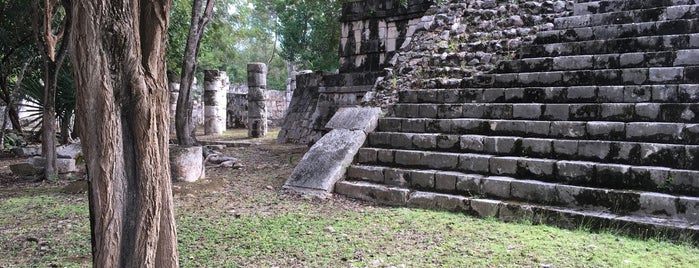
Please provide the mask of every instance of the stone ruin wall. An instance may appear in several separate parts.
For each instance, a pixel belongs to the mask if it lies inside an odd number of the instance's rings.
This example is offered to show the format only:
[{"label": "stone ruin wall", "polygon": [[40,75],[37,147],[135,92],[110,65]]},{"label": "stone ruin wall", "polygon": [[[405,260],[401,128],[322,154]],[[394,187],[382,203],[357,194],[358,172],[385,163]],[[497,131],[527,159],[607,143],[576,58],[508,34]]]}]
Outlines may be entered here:
[{"label": "stone ruin wall", "polygon": [[[228,99],[227,110],[227,128],[247,128],[247,124],[248,120],[247,116],[248,102],[247,95],[248,89],[246,84],[235,84],[230,87],[227,98]],[[268,116],[268,122],[270,127],[277,127],[281,125],[288,103],[286,91],[270,90],[266,90],[266,101]]]},{"label": "stone ruin wall", "polygon": [[379,78],[373,92],[373,97],[363,104],[381,107],[387,110],[397,99],[397,92],[401,90],[423,88],[458,87],[475,75],[495,70],[497,61],[518,58],[518,50],[525,45],[532,42],[538,32],[552,29],[554,19],[572,14],[574,1],[528,0],[453,0],[444,5],[433,7],[425,13],[417,27],[411,42],[392,59],[393,66],[384,77]]},{"label": "stone ruin wall", "polygon": [[379,107],[388,112],[397,99],[397,92],[404,89],[427,87],[454,87],[476,74],[492,72],[498,60],[517,58],[518,49],[534,40],[537,32],[552,29],[554,18],[571,15],[574,1],[530,0],[453,0],[449,1],[409,0],[406,7],[398,0],[367,0],[348,3],[343,7],[339,70],[338,74],[320,73],[307,73],[299,76],[287,116],[283,122],[278,142],[287,143],[312,144],[324,134],[324,125],[339,107],[359,105]]},{"label": "stone ruin wall", "polygon": [[433,4],[432,0],[367,0],[347,3],[343,7],[341,21],[341,42],[339,50],[340,61],[337,73],[319,72],[304,72],[298,75],[289,111],[284,120],[277,142],[284,143],[313,144],[326,132],[324,126],[339,108],[359,105],[367,93],[372,90],[377,79],[385,75],[385,68],[392,66],[390,61],[405,41],[410,39],[416,26],[427,9]]}]

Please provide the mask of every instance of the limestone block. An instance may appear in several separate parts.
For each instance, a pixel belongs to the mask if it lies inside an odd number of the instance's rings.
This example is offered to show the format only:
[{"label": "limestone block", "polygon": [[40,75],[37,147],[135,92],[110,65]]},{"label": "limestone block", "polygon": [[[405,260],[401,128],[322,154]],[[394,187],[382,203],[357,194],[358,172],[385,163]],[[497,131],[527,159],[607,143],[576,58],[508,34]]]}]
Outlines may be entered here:
[{"label": "limestone block", "polygon": [[[366,182],[355,182],[341,181],[336,184],[335,189],[337,193],[345,195],[352,198],[356,198],[362,200],[376,202],[380,204],[400,206],[406,205],[408,198],[409,190],[400,188],[388,187],[382,185],[378,185]],[[310,192],[301,192],[307,194],[313,194]]]},{"label": "limestone block", "polygon": [[13,147],[12,152],[15,156],[22,157],[36,156],[41,155],[42,150],[41,147],[35,147],[31,146],[33,147],[22,147],[14,148]]},{"label": "limestone block", "polygon": [[350,179],[351,178],[370,181],[382,183],[384,182],[384,169],[380,167],[368,166],[359,166],[353,165],[348,168],[347,175]]},{"label": "limestone block", "polygon": [[345,173],[345,169],[350,165],[355,155],[366,139],[366,134],[362,131],[355,130],[355,131],[340,129],[336,129],[331,131],[316,142],[304,156],[285,183],[284,189],[298,193],[316,195],[322,197],[326,197],[332,192],[337,181],[340,180]]},{"label": "limestone block", "polygon": [[544,204],[552,204],[556,202],[557,197],[556,184],[530,180],[515,180],[511,182],[511,191],[512,197],[526,201],[539,203]]},{"label": "limestone block", "polygon": [[508,177],[488,177],[482,180],[481,188],[484,194],[495,197],[502,198],[511,198],[511,183],[515,180]]},{"label": "limestone block", "polygon": [[340,108],[325,126],[327,129],[336,129],[359,130],[366,132],[366,133],[374,131],[378,125],[378,120],[381,114],[381,108],[349,107],[343,107],[345,108]]},{"label": "limestone block", "polygon": [[461,154],[459,157],[459,163],[458,170],[466,172],[472,172],[485,173],[489,172],[489,163],[492,156],[487,155],[471,154]]}]

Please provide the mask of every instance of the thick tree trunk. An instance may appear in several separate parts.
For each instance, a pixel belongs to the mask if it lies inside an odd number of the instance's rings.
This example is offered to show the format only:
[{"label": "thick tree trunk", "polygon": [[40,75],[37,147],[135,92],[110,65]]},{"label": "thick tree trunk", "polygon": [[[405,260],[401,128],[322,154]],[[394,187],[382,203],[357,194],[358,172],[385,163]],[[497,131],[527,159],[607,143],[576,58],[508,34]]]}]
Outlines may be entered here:
[{"label": "thick tree trunk", "polygon": [[[176,109],[176,131],[177,141],[179,145],[190,146],[195,144],[194,133],[195,128],[192,119],[192,106],[191,89],[196,69],[196,61],[200,46],[200,42],[203,36],[205,27],[209,22],[213,12],[214,0],[199,0],[194,0],[192,8],[191,21],[183,62],[180,89]],[[204,10],[202,8],[205,1],[207,2]]]},{"label": "thick tree trunk", "polygon": [[92,235],[93,267],[178,267],[178,259],[168,156],[168,94],[166,80],[165,55],[169,12],[171,3],[167,0],[119,1],[96,0],[92,1],[74,1],[74,49],[73,60],[77,86],[77,116],[87,167]]}]

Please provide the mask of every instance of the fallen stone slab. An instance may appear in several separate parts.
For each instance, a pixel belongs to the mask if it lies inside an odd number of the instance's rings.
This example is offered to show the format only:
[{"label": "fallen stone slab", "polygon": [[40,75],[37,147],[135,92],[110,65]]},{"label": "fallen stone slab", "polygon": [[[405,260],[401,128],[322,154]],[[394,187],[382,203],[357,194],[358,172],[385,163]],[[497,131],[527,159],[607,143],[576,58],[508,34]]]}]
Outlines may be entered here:
[{"label": "fallen stone slab", "polygon": [[21,163],[10,165],[10,169],[13,174],[17,176],[24,177],[31,177],[43,174],[44,169],[35,167],[33,164],[24,162],[26,163]]},{"label": "fallen stone slab", "polygon": [[358,151],[366,140],[368,133],[373,131],[378,126],[378,119],[381,113],[380,108],[353,107],[345,107],[339,109],[326,125],[327,129],[333,129],[317,141],[303,157],[281,190],[290,193],[311,195],[323,198],[330,196],[334,189],[336,182],[342,179]]},{"label": "fallen stone slab", "polygon": [[283,187],[283,191],[299,194],[306,194],[323,198],[328,197],[334,189],[334,184],[344,176],[346,169],[351,163],[355,155],[366,139],[366,135],[363,131],[357,130],[336,129],[331,131],[316,142],[304,156],[292,173]]}]

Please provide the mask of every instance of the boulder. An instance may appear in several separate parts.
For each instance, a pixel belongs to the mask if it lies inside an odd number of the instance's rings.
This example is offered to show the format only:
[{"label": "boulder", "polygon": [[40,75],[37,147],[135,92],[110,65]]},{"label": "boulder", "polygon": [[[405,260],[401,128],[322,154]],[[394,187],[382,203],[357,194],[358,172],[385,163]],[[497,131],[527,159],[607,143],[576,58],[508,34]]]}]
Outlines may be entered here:
[{"label": "boulder", "polygon": [[44,168],[42,167],[40,168],[35,166],[30,163],[19,163],[17,164],[10,165],[10,169],[13,174],[17,176],[24,177],[29,177],[36,176],[44,173]]},{"label": "boulder", "polygon": [[56,148],[56,151],[58,158],[71,159],[76,159],[81,156],[82,156],[82,148],[80,143],[71,143],[73,144],[68,144],[60,146]]}]

